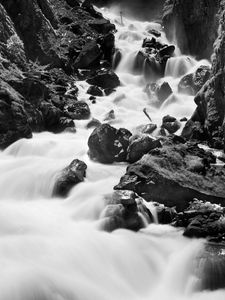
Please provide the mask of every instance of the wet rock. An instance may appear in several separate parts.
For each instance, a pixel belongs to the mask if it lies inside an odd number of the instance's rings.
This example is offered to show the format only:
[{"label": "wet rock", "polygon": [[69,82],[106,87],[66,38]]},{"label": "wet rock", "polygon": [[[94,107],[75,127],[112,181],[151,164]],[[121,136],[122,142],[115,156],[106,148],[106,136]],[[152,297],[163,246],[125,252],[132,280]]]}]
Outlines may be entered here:
[{"label": "wet rock", "polygon": [[127,153],[127,149],[129,145],[129,138],[131,137],[131,133],[125,129],[120,129],[118,130],[108,124],[103,124],[95,129],[89,138],[88,142],[89,150],[89,156],[94,160],[98,161],[102,163],[110,163],[117,162],[126,161]]},{"label": "wet rock", "polygon": [[203,1],[187,0],[189,1],[177,0],[172,1],[170,0],[165,1],[164,10],[163,23],[167,36],[170,41],[174,40],[174,33],[179,47],[182,53],[194,55],[197,59],[204,58],[210,59],[210,57],[213,51],[213,44],[216,39],[217,35],[217,31],[219,23],[218,20],[218,13],[219,9],[220,1],[212,1],[206,4],[205,1]]},{"label": "wet rock", "polygon": [[120,85],[120,81],[117,75],[112,71],[106,70],[102,70],[104,71],[99,71],[96,75],[88,79],[87,82],[92,85],[94,85],[100,87],[104,89],[109,88],[113,89],[119,86]]},{"label": "wet rock", "polygon": [[152,123],[151,124],[143,125],[139,125],[141,126],[137,127],[137,131],[143,134],[147,134],[151,135],[157,128],[157,125]]},{"label": "wet rock", "polygon": [[208,136],[207,132],[206,131],[200,122],[196,121],[195,122],[190,119],[186,122],[185,126],[182,131],[181,136],[188,140],[192,140],[203,141],[207,140]]},{"label": "wet rock", "polygon": [[219,205],[216,205],[209,202],[206,202],[195,199],[185,211],[178,214],[176,218],[175,226],[185,227],[184,235],[188,237],[196,237],[200,238],[211,237],[215,237],[221,241],[225,235],[225,221],[224,208]]},{"label": "wet rock", "polygon": [[170,86],[167,82],[163,82],[158,88],[157,87],[155,92],[157,97],[161,104],[162,103],[173,93],[173,92]]},{"label": "wet rock", "polygon": [[77,101],[70,103],[65,106],[64,109],[64,113],[70,117],[71,119],[78,120],[82,120],[87,119],[89,118],[91,113],[90,114],[90,109],[87,103],[83,101]]},{"label": "wet rock", "polygon": [[166,207],[163,205],[157,204],[156,206],[156,210],[158,219],[158,223],[161,224],[171,224],[174,220],[177,215],[176,209],[172,207],[173,208],[167,207]]},{"label": "wet rock", "polygon": [[151,213],[145,205],[143,199],[137,196],[134,192],[128,191],[116,191],[111,195],[107,196],[106,201],[107,205],[101,214],[101,217],[103,220],[102,226],[104,230],[112,232],[111,231],[121,228],[129,229],[130,230],[137,231],[144,227],[153,221],[153,217]]},{"label": "wet rock", "polygon": [[[188,207],[189,202],[196,198],[215,203],[225,203],[224,183],[225,175],[225,170],[217,167],[213,165],[216,161],[214,156],[200,148],[194,144],[172,144],[166,138],[163,143],[163,147],[153,150],[137,162],[129,166],[125,175],[121,178],[120,183],[114,188],[121,190],[125,189],[134,191],[148,201],[155,201],[170,207],[176,206],[177,210],[181,211]],[[204,174],[195,171],[197,169],[188,168],[193,161],[198,161],[201,157],[205,167]]]},{"label": "wet rock", "polygon": [[168,115],[164,117],[163,120],[162,128],[167,130],[170,134],[174,134],[175,133],[180,129],[181,125],[177,119]]},{"label": "wet rock", "polygon": [[142,135],[140,136],[132,137],[130,144],[128,148],[128,153],[127,160],[131,163],[135,162],[142,158],[142,156],[146,154],[150,151],[156,148],[161,147],[161,144],[159,140],[155,140],[147,135]]},{"label": "wet rock", "polygon": [[86,127],[89,129],[90,128],[95,128],[101,126],[101,122],[98,120],[94,118],[89,122],[88,123]]},{"label": "wet rock", "polygon": [[79,55],[76,59],[74,63],[74,67],[77,69],[83,69],[90,68],[99,64],[100,63],[100,59],[102,55],[102,52],[99,45],[95,42],[97,41],[88,41],[84,46],[81,51]]},{"label": "wet rock", "polygon": [[3,149],[10,145],[12,143],[21,138],[31,138],[32,134],[27,115],[24,108],[24,100],[21,95],[20,95],[10,86],[6,83],[0,80],[0,148]]},{"label": "wet rock", "polygon": [[83,181],[86,176],[86,173],[87,165],[83,162],[77,159],[76,159],[71,162],[71,164],[64,169],[62,171],[59,175],[56,181],[53,191],[53,195],[55,196],[66,197],[71,189],[77,184]]},{"label": "wet rock", "polygon": [[114,91],[115,93],[115,89],[110,88],[106,88],[105,90],[104,88],[104,92],[106,96],[108,96],[112,94]]},{"label": "wet rock", "polygon": [[184,117],[180,119],[180,122],[187,122],[189,120],[185,117]]},{"label": "wet rock", "polygon": [[102,91],[99,87],[95,86],[90,86],[87,91],[88,92],[86,93],[91,95],[100,97],[103,96],[103,92]]},{"label": "wet rock", "polygon": [[206,83],[210,76],[210,68],[207,66],[200,66],[196,71],[196,72],[189,74],[185,75],[181,80],[178,85],[178,92],[181,93],[192,95],[195,95],[203,86]]}]

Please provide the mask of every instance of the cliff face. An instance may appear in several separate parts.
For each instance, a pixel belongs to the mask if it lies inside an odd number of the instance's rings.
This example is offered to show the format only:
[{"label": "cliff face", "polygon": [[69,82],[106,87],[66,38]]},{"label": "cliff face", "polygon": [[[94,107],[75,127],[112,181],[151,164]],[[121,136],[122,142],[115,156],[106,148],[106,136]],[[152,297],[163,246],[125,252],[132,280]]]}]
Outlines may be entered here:
[{"label": "cliff face", "polygon": [[220,11],[219,16],[220,23],[219,30],[219,34],[216,40],[214,47],[214,52],[212,58],[212,74],[210,79],[196,96],[195,101],[198,106],[198,111],[200,116],[200,120],[203,125],[207,131],[209,138],[213,147],[221,147],[221,140],[223,133],[223,128],[225,113],[225,1],[221,1]]},{"label": "cliff face", "polygon": [[217,36],[218,21],[217,12],[218,14],[220,0],[181,0],[166,0],[164,7],[163,21],[167,35],[170,41],[176,40],[179,47],[182,53],[194,55],[198,58],[210,58],[213,50],[213,44]]},{"label": "cliff face", "polygon": [[[87,79],[96,75],[101,70],[103,61],[107,72],[111,70],[111,61],[114,48],[114,34],[115,26],[95,10],[88,0],[82,2],[74,0],[0,0],[0,134],[0,148],[5,148],[13,142],[22,137],[28,138],[32,136],[32,131],[40,131],[44,130],[58,132],[68,129],[75,131],[73,119],[86,117],[90,114],[88,105],[77,100],[77,88],[74,81],[79,78]],[[85,68],[85,74],[79,71]]]}]

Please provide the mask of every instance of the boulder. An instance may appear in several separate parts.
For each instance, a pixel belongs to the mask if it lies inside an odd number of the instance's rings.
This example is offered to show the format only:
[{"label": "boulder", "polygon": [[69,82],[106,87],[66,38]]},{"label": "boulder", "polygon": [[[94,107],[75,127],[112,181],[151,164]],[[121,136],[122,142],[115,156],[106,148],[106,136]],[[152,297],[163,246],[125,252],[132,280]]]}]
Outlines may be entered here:
[{"label": "boulder", "polygon": [[103,96],[103,92],[102,91],[99,87],[95,86],[90,86],[87,91],[88,92],[86,93],[91,95],[100,97]]},{"label": "boulder", "polygon": [[209,202],[206,202],[195,199],[185,211],[180,213],[176,217],[176,222],[173,224],[176,226],[180,226],[185,228],[184,232],[184,236],[191,237],[204,238],[208,237],[216,239],[214,241],[220,242],[223,241],[223,237],[225,237],[225,209],[219,205],[213,204]]},{"label": "boulder", "polygon": [[142,156],[146,154],[150,151],[156,148],[161,147],[161,144],[159,140],[156,140],[147,135],[140,135],[142,136],[138,136],[132,137],[127,151],[128,151],[127,160],[131,163],[135,162],[142,158]]},{"label": "boulder", "polygon": [[95,19],[90,22],[89,21],[89,26],[95,30],[99,33],[103,34],[107,34],[111,31],[114,31],[115,29],[115,25],[111,23],[110,22],[110,21],[103,18],[101,19]]},{"label": "boulder", "polygon": [[100,87],[104,89],[108,88],[113,89],[119,86],[120,85],[120,81],[118,77],[113,71],[109,70],[101,70],[94,76],[88,79],[87,82],[92,85],[94,85]]},{"label": "boulder", "polygon": [[87,129],[99,127],[101,124],[102,123],[98,120],[94,118],[90,121],[89,121],[86,127],[87,127]]},{"label": "boulder", "polygon": [[[225,170],[214,165],[216,158],[210,153],[200,148],[195,144],[173,144],[170,140],[166,139],[163,143],[163,147],[153,150],[148,154],[142,157],[142,159],[132,165],[128,166],[126,174],[121,178],[120,183],[114,188],[121,190],[132,190],[148,201],[155,201],[170,207],[176,206],[177,210],[181,211],[188,207],[190,201],[197,198],[214,203],[225,203],[224,181],[225,177]],[[199,172],[199,168],[191,168],[199,162],[200,157],[204,166],[204,172]]]},{"label": "boulder", "polygon": [[89,138],[88,142],[89,150],[89,154],[90,158],[99,162],[104,163],[110,163],[117,162],[126,161],[127,153],[127,149],[129,145],[129,139],[132,134],[128,130],[124,129],[120,129],[118,130],[108,124],[103,124],[94,130]]},{"label": "boulder", "polygon": [[157,97],[161,104],[162,103],[173,93],[173,92],[170,86],[167,82],[163,82],[159,87],[157,87],[155,92]]},{"label": "boulder", "polygon": [[75,7],[79,7],[80,5],[80,1],[78,0],[66,0],[66,2],[70,7],[74,8]]},{"label": "boulder", "polygon": [[58,177],[54,186],[53,193],[54,196],[65,197],[66,197],[71,189],[77,184],[83,181],[86,176],[86,173],[87,165],[83,162],[77,159],[76,159],[72,161],[70,165],[63,169],[58,176]]}]

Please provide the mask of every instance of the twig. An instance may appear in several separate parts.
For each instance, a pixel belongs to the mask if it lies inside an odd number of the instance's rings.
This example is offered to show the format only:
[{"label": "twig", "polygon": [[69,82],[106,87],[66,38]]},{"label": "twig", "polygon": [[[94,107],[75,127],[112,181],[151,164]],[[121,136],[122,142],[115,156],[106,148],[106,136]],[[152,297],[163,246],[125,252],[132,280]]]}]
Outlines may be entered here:
[{"label": "twig", "polygon": [[143,111],[144,113],[150,121],[152,124],[152,120],[148,113],[146,108],[144,108]]}]

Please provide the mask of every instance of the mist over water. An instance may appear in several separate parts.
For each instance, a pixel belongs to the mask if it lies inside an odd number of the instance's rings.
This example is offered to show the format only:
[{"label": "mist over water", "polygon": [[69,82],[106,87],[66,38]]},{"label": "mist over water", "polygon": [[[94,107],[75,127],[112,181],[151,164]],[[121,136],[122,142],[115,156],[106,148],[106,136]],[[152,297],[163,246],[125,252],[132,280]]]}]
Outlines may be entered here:
[{"label": "mist over water", "polygon": [[[103,165],[89,160],[87,142],[92,130],[86,130],[87,121],[76,121],[77,134],[65,133],[57,135],[49,133],[36,134],[32,140],[19,140],[0,154],[0,300],[128,300],[184,300],[188,299],[199,300],[224,299],[224,291],[201,291],[201,275],[196,268],[196,259],[204,248],[204,240],[190,240],[182,237],[182,231],[168,226],[153,224],[137,233],[122,230],[118,230],[110,234],[101,230],[100,215],[105,206],[105,195],[111,193],[126,169],[126,164]],[[142,72],[138,74],[133,71],[136,55],[145,37],[152,36],[147,32],[153,28],[161,31],[160,24],[145,22],[124,20],[124,26],[119,26],[119,17],[112,12],[105,10],[104,15],[117,24],[116,43],[122,54],[122,59],[116,70],[122,84],[112,95],[97,99],[97,103],[90,105],[93,117],[103,121],[107,113],[113,108],[116,118],[110,122],[115,128],[124,127],[134,132],[138,126],[149,122],[142,111],[146,107],[154,123],[159,124],[166,113],[178,117],[190,117],[195,107],[192,96],[178,94],[177,87],[180,76],[193,70],[203,63],[183,56],[175,57],[168,61],[165,80],[170,84],[174,92],[160,108],[143,92],[147,82]],[[53,187],[59,172],[75,158],[82,160],[88,165],[86,181],[73,188],[66,199],[52,197]],[[87,89],[89,84],[79,81],[79,99],[88,100]],[[167,42],[162,31],[162,41]]]}]

